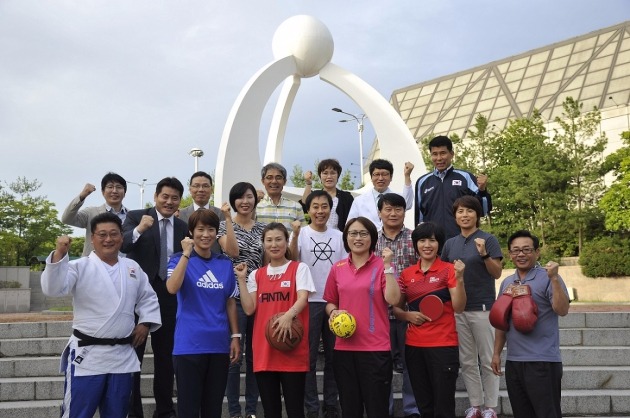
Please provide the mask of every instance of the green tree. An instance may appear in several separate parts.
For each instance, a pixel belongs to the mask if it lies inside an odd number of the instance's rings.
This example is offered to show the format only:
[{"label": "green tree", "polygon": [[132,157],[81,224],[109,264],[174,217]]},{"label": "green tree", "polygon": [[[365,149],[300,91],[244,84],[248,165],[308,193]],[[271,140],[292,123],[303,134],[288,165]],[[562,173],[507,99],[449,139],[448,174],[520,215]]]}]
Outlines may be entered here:
[{"label": "green tree", "polygon": [[[562,220],[568,216],[565,193],[568,186],[568,176],[561,168],[565,166],[562,155],[554,151],[554,147],[547,138],[544,123],[539,114],[535,113],[532,117],[510,120],[504,130],[490,137],[487,144],[487,169],[493,185],[492,197],[494,206],[491,230],[502,242],[506,242],[508,236],[517,229],[530,229],[539,236],[543,244],[549,241],[560,247],[567,247],[558,243],[558,238],[562,237]],[[554,252],[564,253],[566,248],[558,248]]]},{"label": "green tree", "polygon": [[290,174],[289,179],[293,185],[293,186],[298,187],[304,187],[305,185],[304,172],[301,166],[302,165],[297,164],[293,166],[293,171],[291,175]]},{"label": "green tree", "polygon": [[57,217],[58,213],[53,203],[46,199],[46,196],[34,196],[35,192],[41,187],[41,183],[36,180],[28,180],[24,177],[18,177],[17,181],[7,184],[8,190],[4,189],[0,190],[0,221],[2,229],[0,236],[0,265],[28,265],[31,257],[49,252],[54,246],[55,241],[58,236],[71,233],[72,229],[62,223]]},{"label": "green tree", "polygon": [[599,203],[599,208],[604,212],[606,229],[612,231],[626,232],[630,231],[630,131],[625,131],[621,136],[625,146],[621,148],[607,157],[604,165],[606,172],[612,172],[615,178],[610,188],[604,193],[602,198]]},{"label": "green tree", "polygon": [[346,169],[340,179],[338,185],[341,190],[353,190],[355,189],[355,185],[353,181],[352,180],[351,172],[347,169]]},{"label": "green tree", "polygon": [[487,173],[487,169],[490,162],[489,148],[489,144],[493,141],[497,134],[495,131],[495,125],[490,125],[487,118],[481,114],[476,114],[475,123],[468,130],[468,139],[461,142],[456,151],[457,166],[473,173]]},{"label": "green tree", "polygon": [[607,140],[605,133],[598,133],[601,121],[601,114],[595,106],[591,111],[583,112],[583,104],[571,97],[567,97],[563,103],[563,114],[554,119],[561,129],[556,129],[553,142],[558,152],[563,154],[568,164],[567,168],[570,175],[570,186],[568,190],[568,195],[571,199],[570,204],[574,205],[576,209],[573,213],[572,222],[578,237],[578,255],[581,253],[586,226],[592,220],[587,217],[589,210],[597,207],[597,202],[601,196],[603,188],[603,179],[600,173],[602,156]]}]

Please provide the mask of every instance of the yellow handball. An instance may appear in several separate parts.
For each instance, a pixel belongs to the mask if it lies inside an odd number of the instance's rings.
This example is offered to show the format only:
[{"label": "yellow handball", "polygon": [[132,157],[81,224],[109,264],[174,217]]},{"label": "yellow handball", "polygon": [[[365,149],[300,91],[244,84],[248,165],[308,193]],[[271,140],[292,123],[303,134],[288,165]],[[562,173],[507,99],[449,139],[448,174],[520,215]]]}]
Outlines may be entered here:
[{"label": "yellow handball", "polygon": [[347,338],[351,337],[354,333],[356,329],[356,322],[354,316],[348,313],[340,313],[329,323],[331,331],[337,336],[341,338]]}]

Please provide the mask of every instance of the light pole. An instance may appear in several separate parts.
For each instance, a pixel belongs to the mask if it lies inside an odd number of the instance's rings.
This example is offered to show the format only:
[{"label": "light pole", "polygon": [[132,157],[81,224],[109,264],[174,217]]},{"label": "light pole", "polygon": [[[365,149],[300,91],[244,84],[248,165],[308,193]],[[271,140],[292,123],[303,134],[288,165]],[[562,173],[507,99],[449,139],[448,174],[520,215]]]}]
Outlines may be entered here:
[{"label": "light pole", "polygon": [[[365,114],[361,114],[355,115],[344,111],[338,108],[332,108],[332,111],[348,115],[358,124],[359,140],[359,147],[360,157],[359,161],[360,171],[360,183],[359,187],[363,186],[363,178],[364,174],[363,169],[363,130],[364,126],[363,121],[368,118]],[[343,123],[352,121],[345,119],[338,121]]]},{"label": "light pole", "polygon": [[133,182],[129,181],[126,183],[138,185],[140,188],[140,199],[141,205],[140,203],[140,208],[143,208],[144,206],[144,202],[143,200],[145,188],[146,185],[152,185],[156,183],[148,184],[146,184],[147,179],[146,178],[141,180],[143,181],[140,183]]},{"label": "light pole", "polygon": [[201,149],[197,148],[194,148],[189,151],[189,155],[193,156],[195,160],[194,165],[195,163],[195,172],[199,171],[198,170],[198,159],[204,155],[204,153]]}]

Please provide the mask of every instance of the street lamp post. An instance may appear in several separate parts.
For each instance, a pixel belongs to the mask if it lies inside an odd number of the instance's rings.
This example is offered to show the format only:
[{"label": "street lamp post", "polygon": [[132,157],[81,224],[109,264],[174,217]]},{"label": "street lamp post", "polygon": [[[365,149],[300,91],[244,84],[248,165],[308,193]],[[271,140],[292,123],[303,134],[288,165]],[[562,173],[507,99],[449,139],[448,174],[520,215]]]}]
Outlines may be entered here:
[{"label": "street lamp post", "polygon": [[[129,181],[126,183],[138,185],[140,188],[140,208],[143,208],[144,206],[144,200],[143,202],[145,188],[147,179],[146,178],[141,180],[143,181],[140,183],[133,182]],[[149,184],[147,185],[151,185],[153,184]]]},{"label": "street lamp post", "polygon": [[199,171],[198,170],[198,159],[204,155],[204,153],[201,149],[197,148],[194,148],[189,151],[189,155],[193,156],[195,160],[194,159],[195,168],[195,172]]},{"label": "street lamp post", "polygon": [[[359,135],[359,147],[360,157],[359,161],[360,171],[360,186],[362,186],[364,173],[363,170],[363,130],[364,126],[363,121],[368,118],[365,114],[361,114],[355,115],[344,111],[338,108],[332,108],[332,111],[348,115],[357,123]],[[353,120],[347,120],[346,119],[338,121],[343,123],[347,122],[351,122]]]}]

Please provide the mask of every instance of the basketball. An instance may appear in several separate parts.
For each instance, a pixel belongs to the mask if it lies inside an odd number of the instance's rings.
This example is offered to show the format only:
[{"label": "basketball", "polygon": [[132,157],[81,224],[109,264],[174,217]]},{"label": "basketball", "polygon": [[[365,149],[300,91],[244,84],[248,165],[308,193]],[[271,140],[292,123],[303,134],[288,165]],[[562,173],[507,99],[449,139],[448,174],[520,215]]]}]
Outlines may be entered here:
[{"label": "basketball", "polygon": [[346,312],[345,313],[341,313],[334,317],[334,318],[330,324],[330,328],[333,333],[337,336],[341,338],[347,338],[351,337],[354,333],[356,329],[356,322],[354,316]]},{"label": "basketball", "polygon": [[299,317],[295,317],[292,322],[291,331],[292,337],[290,338],[287,336],[284,341],[278,341],[278,335],[273,336],[275,329],[273,326],[274,322],[280,317],[286,313],[284,312],[279,312],[272,316],[268,321],[265,330],[265,335],[268,342],[275,349],[282,351],[289,351],[294,349],[302,340],[304,332],[303,324]]}]

